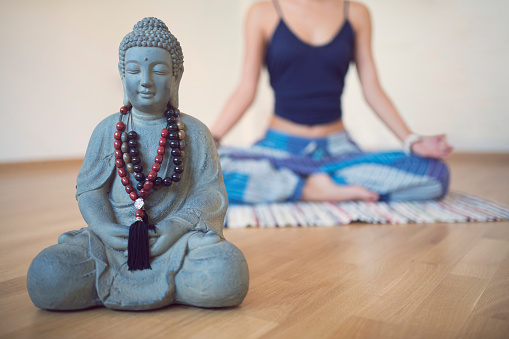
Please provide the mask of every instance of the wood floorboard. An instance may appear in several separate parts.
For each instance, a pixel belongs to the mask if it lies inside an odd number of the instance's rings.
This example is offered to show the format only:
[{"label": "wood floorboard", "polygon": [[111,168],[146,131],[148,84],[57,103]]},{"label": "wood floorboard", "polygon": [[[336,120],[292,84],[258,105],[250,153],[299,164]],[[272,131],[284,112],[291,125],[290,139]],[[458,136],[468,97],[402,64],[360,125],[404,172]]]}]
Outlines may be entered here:
[{"label": "wood floorboard", "polygon": [[[4,193],[0,197],[0,338],[131,338],[135,337],[208,338],[509,338],[509,222],[438,224],[381,225],[355,224],[349,226],[265,229],[225,229],[225,236],[244,252],[250,269],[250,290],[243,304],[234,308],[214,310],[177,306],[146,312],[121,312],[100,308],[76,312],[52,312],[40,310],[33,306],[26,290],[26,273],[33,258],[43,249],[55,243],[61,233],[86,226],[81,218],[75,198],[75,181],[80,165],[79,159],[52,163],[0,164],[0,185]],[[509,154],[456,154],[450,160],[452,190],[475,194],[509,205]]]}]

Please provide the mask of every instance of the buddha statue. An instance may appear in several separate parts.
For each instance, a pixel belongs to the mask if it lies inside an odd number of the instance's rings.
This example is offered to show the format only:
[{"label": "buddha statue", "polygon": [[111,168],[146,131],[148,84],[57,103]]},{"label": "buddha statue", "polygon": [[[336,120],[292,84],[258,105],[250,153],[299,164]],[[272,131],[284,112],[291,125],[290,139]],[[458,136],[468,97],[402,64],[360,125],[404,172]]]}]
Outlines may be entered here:
[{"label": "buddha statue", "polygon": [[34,258],[27,273],[27,288],[33,304],[41,309],[58,310],[76,310],[99,306],[121,310],[146,310],[177,304],[211,308],[235,306],[242,302],[248,290],[249,278],[247,264],[241,251],[223,237],[223,225],[228,201],[218,157],[212,136],[204,124],[179,110],[178,91],[183,71],[183,57],[180,44],[160,19],[144,18],[135,25],[133,31],[125,36],[119,47],[119,69],[124,91],[123,105],[119,112],[104,119],[93,131],[77,181],[77,200],[80,211],[88,227],[62,234],[57,244],[45,249]]}]

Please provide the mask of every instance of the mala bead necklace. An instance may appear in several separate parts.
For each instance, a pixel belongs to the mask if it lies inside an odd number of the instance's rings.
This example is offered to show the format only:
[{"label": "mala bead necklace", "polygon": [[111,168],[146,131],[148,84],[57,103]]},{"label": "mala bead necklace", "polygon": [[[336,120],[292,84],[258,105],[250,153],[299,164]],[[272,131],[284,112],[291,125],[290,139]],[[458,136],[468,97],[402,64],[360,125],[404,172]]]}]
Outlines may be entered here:
[{"label": "mala bead necklace", "polygon": [[[138,134],[134,131],[126,131],[132,107],[122,106],[120,110],[120,118],[116,125],[116,130],[114,134],[115,163],[121,182],[130,198],[134,201],[136,221],[130,226],[128,242],[128,267],[130,271],[137,270],[150,269],[149,243],[148,230],[155,230],[155,226],[150,223],[145,208],[145,200],[152,189],[156,189],[162,186],[171,186],[173,182],[179,182],[184,169],[183,162],[185,143],[185,136],[184,125],[180,118],[180,110],[169,107],[165,112],[167,123],[166,127],[162,129],[156,156],[150,171],[146,176],[143,172],[143,167],[141,163],[141,155],[138,149]],[[163,179],[158,176],[168,144],[170,146],[173,164],[175,165],[173,174]],[[138,182],[135,189],[127,173],[131,173]],[[126,124],[121,120],[127,115]]]}]

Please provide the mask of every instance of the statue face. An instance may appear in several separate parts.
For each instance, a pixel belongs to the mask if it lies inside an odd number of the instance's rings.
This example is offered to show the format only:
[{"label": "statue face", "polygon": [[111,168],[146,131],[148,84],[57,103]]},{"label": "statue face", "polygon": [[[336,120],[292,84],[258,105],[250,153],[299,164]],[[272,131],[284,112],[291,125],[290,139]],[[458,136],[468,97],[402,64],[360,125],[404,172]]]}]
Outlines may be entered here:
[{"label": "statue face", "polygon": [[125,58],[125,64],[124,91],[126,91],[127,96],[134,109],[146,113],[154,113],[158,114],[164,112],[169,101],[172,79],[172,61],[169,52],[161,48],[155,47],[133,47],[127,50]]}]

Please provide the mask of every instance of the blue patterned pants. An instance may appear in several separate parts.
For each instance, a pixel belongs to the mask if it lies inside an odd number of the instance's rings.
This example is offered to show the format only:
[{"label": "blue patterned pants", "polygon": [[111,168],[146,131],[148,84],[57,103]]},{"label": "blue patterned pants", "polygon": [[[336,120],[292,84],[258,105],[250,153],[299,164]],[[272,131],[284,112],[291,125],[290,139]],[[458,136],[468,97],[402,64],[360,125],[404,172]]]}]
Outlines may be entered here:
[{"label": "blue patterned pants", "polygon": [[406,200],[439,199],[446,194],[449,184],[449,169],[443,161],[412,155],[408,156],[402,152],[363,152],[345,131],[322,138],[313,139],[291,136],[275,130],[269,130],[264,138],[251,147],[222,147],[218,149],[225,183],[230,204],[248,204],[293,201],[299,200],[307,177],[315,173],[328,173],[338,185],[359,185],[380,195],[380,199],[385,201]]}]

